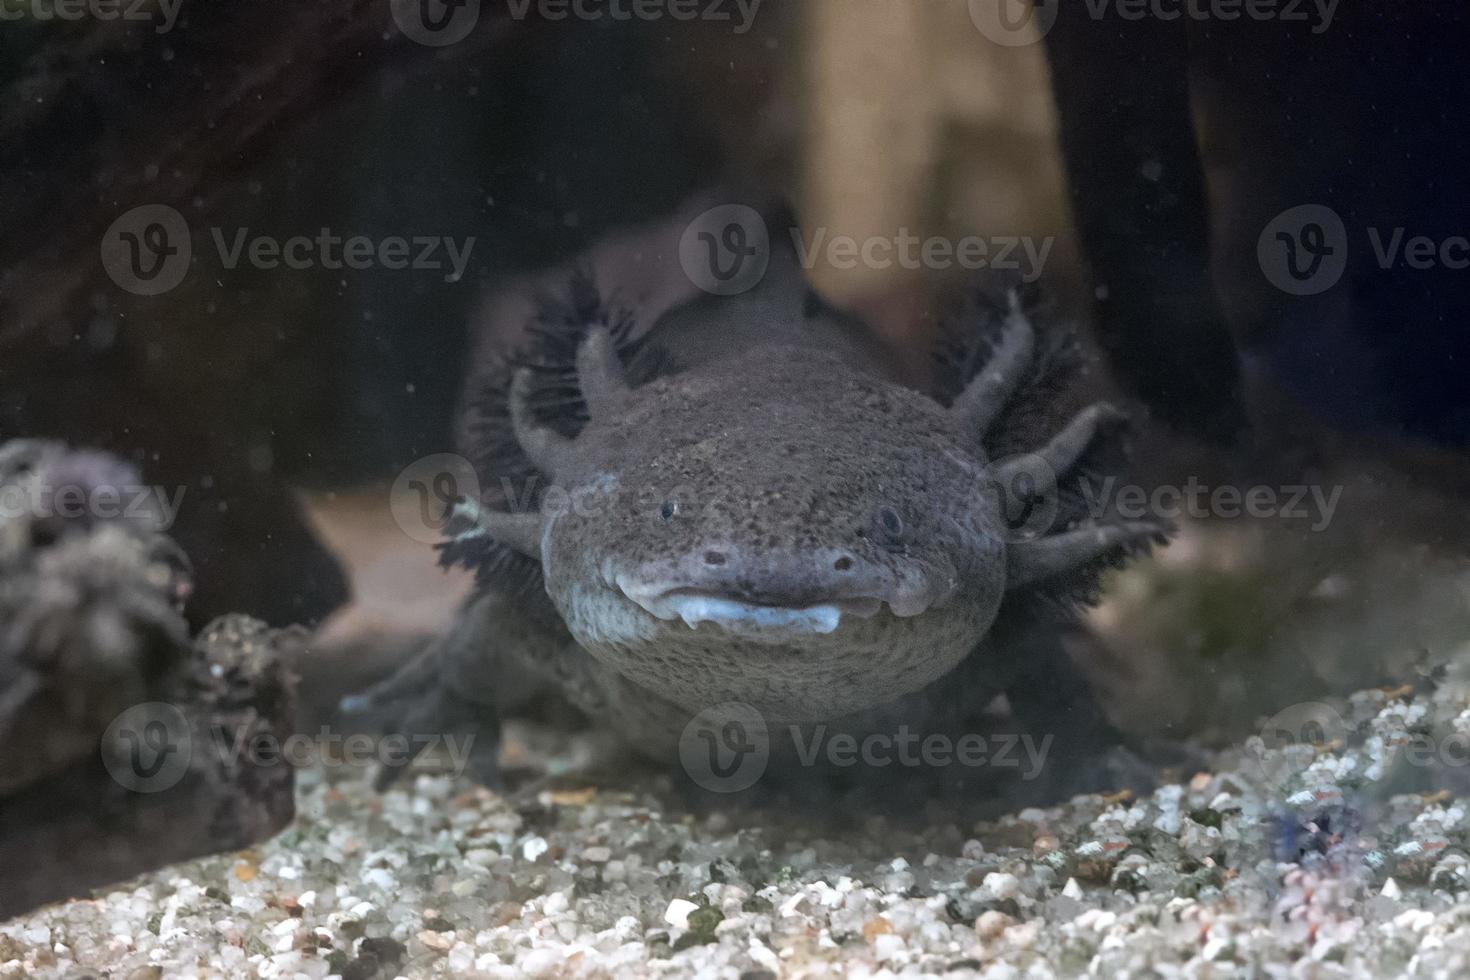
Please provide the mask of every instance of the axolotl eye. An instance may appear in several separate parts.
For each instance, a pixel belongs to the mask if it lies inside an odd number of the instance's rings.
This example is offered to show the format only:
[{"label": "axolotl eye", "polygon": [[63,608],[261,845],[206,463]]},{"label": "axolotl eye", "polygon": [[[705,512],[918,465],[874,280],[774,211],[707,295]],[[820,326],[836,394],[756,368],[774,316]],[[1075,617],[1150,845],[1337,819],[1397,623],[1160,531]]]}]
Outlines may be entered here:
[{"label": "axolotl eye", "polygon": [[664,499],[659,507],[658,511],[660,520],[667,522],[672,520],[680,512],[680,505],[678,499],[673,497]]},{"label": "axolotl eye", "polygon": [[879,533],[880,540],[889,544],[899,544],[902,540],[905,527],[902,517],[896,509],[888,505],[880,505],[875,512],[875,523]]}]

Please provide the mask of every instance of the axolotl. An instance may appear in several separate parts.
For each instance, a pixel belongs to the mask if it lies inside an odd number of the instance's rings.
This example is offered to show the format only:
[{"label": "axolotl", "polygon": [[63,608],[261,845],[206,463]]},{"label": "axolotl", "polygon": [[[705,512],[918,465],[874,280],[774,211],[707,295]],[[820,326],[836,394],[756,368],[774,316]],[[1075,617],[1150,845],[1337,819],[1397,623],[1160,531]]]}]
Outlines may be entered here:
[{"label": "axolotl", "polygon": [[[962,319],[937,381],[928,389],[902,381],[893,355],[860,320],[835,308],[809,287],[795,261],[774,261],[758,287],[737,296],[701,296],[643,326],[611,307],[584,276],[573,282],[572,300],[543,310],[529,347],[472,382],[464,448],[488,492],[457,503],[444,559],[479,569],[479,586],[454,627],[394,677],[345,703],[351,711],[384,710],[397,730],[478,733],[473,758],[478,777],[494,782],[499,716],[514,710],[529,680],[548,685],[645,754],[670,761],[691,718],[732,706],[777,725],[827,724],[856,730],[961,716],[1034,666],[1003,621],[1091,597],[1099,573],[1167,534],[1161,522],[1097,519],[1075,505],[1099,449],[1118,439],[1122,414],[1104,403],[1057,420],[1045,364],[1051,351],[1013,291]],[[1016,509],[1036,509],[1016,488],[1050,487],[1048,523],[1017,528]],[[1044,678],[1031,685],[1043,698],[1070,685]]]}]

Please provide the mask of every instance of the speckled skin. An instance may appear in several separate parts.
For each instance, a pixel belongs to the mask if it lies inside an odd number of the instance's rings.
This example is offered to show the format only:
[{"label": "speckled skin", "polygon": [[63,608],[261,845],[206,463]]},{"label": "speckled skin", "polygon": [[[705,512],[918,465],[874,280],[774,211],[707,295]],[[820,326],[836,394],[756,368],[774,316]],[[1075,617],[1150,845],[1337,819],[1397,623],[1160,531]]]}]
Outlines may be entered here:
[{"label": "speckled skin", "polygon": [[[472,506],[473,525],[461,538],[493,540],[529,557],[554,611],[547,615],[490,581],[453,633],[397,678],[353,701],[353,708],[399,703],[398,728],[439,730],[475,717],[492,730],[496,711],[514,711],[522,677],[540,677],[647,754],[676,758],[678,735],[692,716],[734,701],[752,707],[771,724],[891,725],[913,709],[918,692],[981,705],[1014,669],[985,642],[1009,591],[1057,569],[1081,566],[1159,534],[1159,526],[1135,524],[1088,531],[1088,540],[1008,541],[996,480],[1002,477],[982,448],[985,431],[1032,370],[1032,327],[1016,310],[991,361],[952,405],[901,384],[862,325],[833,310],[807,289],[794,265],[774,265],[759,289],[731,298],[706,297],[663,316],[637,351],[619,355],[609,334],[590,324],[579,349],[577,383],[590,416],[572,438],[541,423],[528,407],[534,381],[526,370],[509,396],[516,441],[549,485],[535,514]],[[739,619],[689,623],[657,611],[689,595],[736,603],[750,616],[836,603],[844,612],[831,632]],[[1072,467],[1106,415],[1099,409],[1074,423],[1076,445],[1053,452],[1058,467]],[[661,360],[653,378],[635,387],[623,376],[640,374],[638,360],[655,350]],[[503,460],[481,458],[482,481],[490,485]]]},{"label": "speckled skin", "polygon": [[[933,399],[859,372],[831,353],[770,345],[635,389],[620,414],[591,422],[576,440],[588,460],[577,487],[599,487],[579,506],[547,519],[543,556],[547,588],[569,630],[585,650],[626,677],[693,712],[730,700],[744,701],[777,722],[820,720],[863,709],[923,686],[952,669],[978,643],[996,614],[1004,587],[1004,558],[982,453]],[[630,601],[617,584],[626,578],[712,591],[755,602],[800,607],[846,589],[876,595],[903,592],[922,597],[929,610],[918,616],[845,617],[831,634],[738,632],[705,622],[694,628],[657,619]],[[898,534],[883,527],[882,508],[900,517]]]}]

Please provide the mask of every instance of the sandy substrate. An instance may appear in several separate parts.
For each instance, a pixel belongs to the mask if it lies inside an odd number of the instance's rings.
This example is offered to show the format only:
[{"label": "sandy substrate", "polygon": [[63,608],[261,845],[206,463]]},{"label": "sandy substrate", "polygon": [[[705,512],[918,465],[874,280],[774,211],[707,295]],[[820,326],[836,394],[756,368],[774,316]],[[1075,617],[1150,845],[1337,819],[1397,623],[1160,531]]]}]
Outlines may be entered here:
[{"label": "sandy substrate", "polygon": [[[1466,804],[1442,787],[1462,785],[1470,740],[1470,695],[1453,678],[1432,689],[1365,692],[1348,700],[1290,708],[1208,772],[1145,797],[1089,795],[979,824],[918,811],[911,820],[855,819],[843,831],[766,810],[689,811],[662,777],[637,773],[609,789],[568,774],[510,800],[435,776],[377,797],[359,772],[303,771],[299,818],[287,832],[255,850],[182,864],[89,899],[49,907],[0,926],[0,976],[581,977],[696,976],[742,978],[891,975],[1070,976],[1463,976],[1470,970],[1470,871]],[[578,746],[568,741],[549,765],[577,757]],[[1291,739],[1294,730],[1324,744]]]}]

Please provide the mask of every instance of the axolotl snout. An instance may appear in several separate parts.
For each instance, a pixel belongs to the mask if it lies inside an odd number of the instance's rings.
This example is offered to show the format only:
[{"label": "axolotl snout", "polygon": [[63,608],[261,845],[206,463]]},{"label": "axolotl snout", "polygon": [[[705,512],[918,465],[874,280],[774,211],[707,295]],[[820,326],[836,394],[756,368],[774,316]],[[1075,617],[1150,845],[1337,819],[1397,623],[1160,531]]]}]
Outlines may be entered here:
[{"label": "axolotl snout", "polygon": [[539,483],[536,508],[518,511],[492,500],[462,502],[449,557],[482,568],[482,587],[459,629],[417,664],[355,704],[410,701],[403,724],[441,724],[445,714],[494,724],[492,709],[508,707],[495,688],[513,674],[540,676],[647,752],[666,752],[686,720],[715,706],[738,701],[772,722],[809,723],[855,718],[937,684],[977,655],[1004,660],[1005,651],[985,651],[987,635],[1010,597],[1120,558],[1165,531],[1154,522],[1082,522],[1018,534],[1007,518],[1007,488],[1043,469],[1064,486],[1098,440],[1111,435],[1120,416],[1103,404],[1084,409],[1023,457],[993,460],[986,444],[1035,373],[1038,343],[1032,324],[1014,297],[999,312],[988,355],[953,397],[939,397],[898,382],[883,352],[855,322],[831,309],[800,282],[775,276],[748,296],[703,298],[641,333],[606,313],[588,310],[561,345],[563,365],[536,358],[505,366],[505,383],[486,389],[504,410],[486,409],[471,448],[487,485],[507,473]]}]

